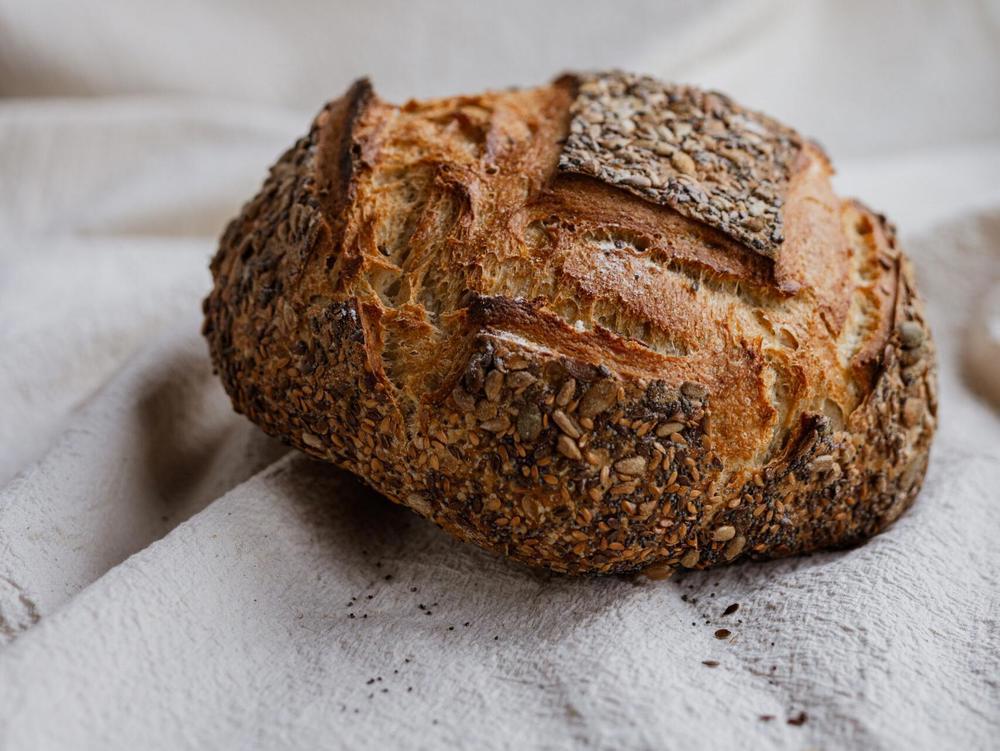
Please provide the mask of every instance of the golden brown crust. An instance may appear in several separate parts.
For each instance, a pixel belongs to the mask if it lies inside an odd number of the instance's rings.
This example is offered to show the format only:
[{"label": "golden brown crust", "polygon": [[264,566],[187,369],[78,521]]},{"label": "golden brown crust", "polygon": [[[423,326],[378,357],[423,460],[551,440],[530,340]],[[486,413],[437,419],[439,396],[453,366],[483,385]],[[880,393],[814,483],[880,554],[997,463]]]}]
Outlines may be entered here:
[{"label": "golden brown crust", "polygon": [[782,241],[763,253],[745,233],[709,224],[606,182],[557,170],[580,96],[577,79],[564,78],[547,87],[393,106],[380,101],[365,81],[322,110],[309,134],[279,160],[259,194],[228,227],[213,265],[215,288],[205,303],[205,331],[216,367],[236,407],[266,430],[312,455],[334,461],[461,538],[527,562],[574,573],[703,567],[744,557],[764,558],[855,543],[881,530],[912,502],[924,473],[936,413],[933,350],[906,259],[897,251],[891,226],[859,204],[834,197],[827,158],[809,142],[788,134],[797,154],[781,188]]}]

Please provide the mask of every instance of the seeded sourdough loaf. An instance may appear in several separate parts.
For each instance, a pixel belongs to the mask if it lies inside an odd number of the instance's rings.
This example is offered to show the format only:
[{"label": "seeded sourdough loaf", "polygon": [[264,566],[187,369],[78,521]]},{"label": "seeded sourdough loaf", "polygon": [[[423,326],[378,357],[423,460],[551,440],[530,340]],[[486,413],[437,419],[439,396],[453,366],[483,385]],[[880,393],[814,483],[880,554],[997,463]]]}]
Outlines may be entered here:
[{"label": "seeded sourdough loaf", "polygon": [[212,266],[215,286],[205,303],[205,331],[215,366],[236,408],[268,432],[315,457],[334,462],[462,539],[531,564],[571,573],[702,568],[742,558],[763,559],[857,543],[885,528],[911,504],[922,482],[936,420],[934,355],[909,265],[886,218],[831,192],[829,161],[821,149],[792,130],[723,96],[619,72],[565,77],[538,88],[392,105],[379,99],[364,79],[320,112],[309,133],[281,157],[259,193],[227,228]]}]

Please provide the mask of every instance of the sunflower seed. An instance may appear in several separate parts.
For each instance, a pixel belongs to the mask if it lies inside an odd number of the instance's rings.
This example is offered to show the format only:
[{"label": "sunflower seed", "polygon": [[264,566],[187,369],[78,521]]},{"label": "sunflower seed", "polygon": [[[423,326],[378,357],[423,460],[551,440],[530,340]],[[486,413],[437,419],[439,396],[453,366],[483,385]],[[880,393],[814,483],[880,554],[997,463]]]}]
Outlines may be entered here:
[{"label": "sunflower seed", "polygon": [[621,474],[628,475],[640,475],[645,471],[647,464],[646,459],[640,456],[635,456],[617,461],[614,466],[615,470]]},{"label": "sunflower seed", "polygon": [[560,435],[557,444],[557,449],[563,456],[576,461],[582,460],[582,455],[575,441],[567,435]]},{"label": "sunflower seed", "polygon": [[580,438],[582,433],[569,416],[568,416],[561,410],[555,410],[552,414],[552,418],[561,431],[571,438],[576,439]]},{"label": "sunflower seed", "polygon": [[728,541],[734,538],[736,534],[736,531],[734,527],[729,525],[725,525],[717,528],[714,532],[712,538],[714,541],[721,542]]}]

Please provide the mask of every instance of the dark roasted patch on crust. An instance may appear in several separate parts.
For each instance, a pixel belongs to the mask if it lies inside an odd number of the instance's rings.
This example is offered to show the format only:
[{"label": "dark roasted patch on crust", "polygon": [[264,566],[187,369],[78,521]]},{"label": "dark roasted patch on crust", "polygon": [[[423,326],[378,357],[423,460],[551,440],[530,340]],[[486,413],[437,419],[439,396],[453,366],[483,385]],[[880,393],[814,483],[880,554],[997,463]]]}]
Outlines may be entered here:
[{"label": "dark roasted patch on crust", "polygon": [[759,113],[742,108],[724,95],[687,86],[666,84],[649,77],[613,72],[582,76],[579,80],[568,137],[560,159],[560,170],[589,175],[708,224],[766,256],[775,257],[784,238],[781,211],[803,139],[792,130]]}]

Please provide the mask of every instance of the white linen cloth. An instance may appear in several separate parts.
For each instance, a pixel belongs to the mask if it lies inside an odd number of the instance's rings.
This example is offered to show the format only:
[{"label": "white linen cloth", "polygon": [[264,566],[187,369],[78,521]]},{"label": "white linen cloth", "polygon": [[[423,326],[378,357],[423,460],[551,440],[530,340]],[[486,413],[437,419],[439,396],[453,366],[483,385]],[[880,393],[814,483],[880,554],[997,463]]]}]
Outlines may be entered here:
[{"label": "white linen cloth", "polygon": [[[1000,419],[967,378],[1000,378],[1000,363],[966,356],[962,345],[984,297],[1000,280],[1000,13],[998,3],[491,3],[368,3],[31,2],[0,0],[0,304],[0,747],[7,749],[210,748],[991,748],[1000,726]],[[665,582],[568,578],[532,572],[461,543],[330,469],[284,449],[231,411],[200,338],[200,301],[211,283],[206,267],[224,223],[254,191],[276,156],[308,127],[311,114],[358,75],[372,72],[376,89],[392,100],[543,81],[565,68],[615,66],[720,88],[822,140],[838,167],[837,188],[889,213],[915,262],[940,354],[941,422],[925,487],[914,508],[886,533],[851,551],[681,575]]]}]

